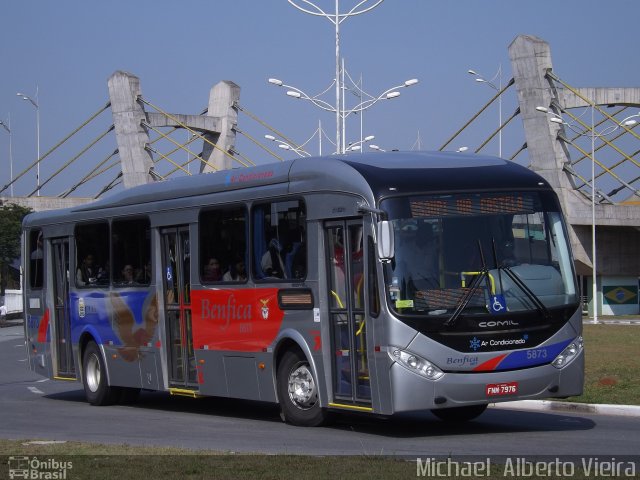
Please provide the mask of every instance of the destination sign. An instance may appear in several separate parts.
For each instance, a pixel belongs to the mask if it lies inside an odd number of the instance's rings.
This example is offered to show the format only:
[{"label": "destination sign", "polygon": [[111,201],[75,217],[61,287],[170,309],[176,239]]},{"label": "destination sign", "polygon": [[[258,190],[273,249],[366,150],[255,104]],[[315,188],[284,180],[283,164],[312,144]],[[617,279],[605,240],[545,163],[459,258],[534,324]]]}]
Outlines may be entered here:
[{"label": "destination sign", "polygon": [[525,214],[534,212],[534,200],[531,195],[502,193],[497,194],[451,195],[444,196],[414,197],[410,199],[411,213],[413,217],[436,217],[499,214]]}]

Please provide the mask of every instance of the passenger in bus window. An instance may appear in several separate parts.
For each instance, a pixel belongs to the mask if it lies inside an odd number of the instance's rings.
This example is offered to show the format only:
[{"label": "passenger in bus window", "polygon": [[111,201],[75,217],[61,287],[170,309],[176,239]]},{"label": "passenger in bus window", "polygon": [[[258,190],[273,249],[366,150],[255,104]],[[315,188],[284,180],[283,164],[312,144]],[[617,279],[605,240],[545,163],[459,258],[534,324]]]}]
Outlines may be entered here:
[{"label": "passenger in bus window", "polygon": [[146,262],[143,268],[136,269],[135,280],[137,283],[144,284],[149,284],[151,279],[151,262]]},{"label": "passenger in bus window", "polygon": [[132,265],[128,264],[126,264],[123,268],[121,274],[121,284],[130,285],[134,284],[135,283],[134,276],[134,269]]},{"label": "passenger in bus window", "polygon": [[43,258],[43,242],[42,233],[39,233],[38,237],[37,238],[37,242],[36,249],[32,251],[30,256],[31,260],[42,260]]},{"label": "passenger in bus window", "polygon": [[94,258],[92,254],[87,254],[78,269],[76,275],[76,285],[81,286],[85,286],[97,284],[98,276],[100,269],[94,265]]},{"label": "passenger in bus window", "polygon": [[285,277],[285,265],[282,256],[282,246],[277,238],[272,238],[270,242],[267,250],[262,257],[261,262],[261,266],[263,273],[266,277],[272,277],[281,279]]},{"label": "passenger in bus window", "polygon": [[203,273],[202,280],[206,282],[217,282],[222,280],[222,270],[220,262],[217,258],[210,258],[203,268]]},{"label": "passenger in bus window", "polygon": [[224,275],[222,280],[226,282],[245,282],[247,279],[246,268],[244,260],[240,257],[236,257],[236,259],[232,263],[229,270]]}]

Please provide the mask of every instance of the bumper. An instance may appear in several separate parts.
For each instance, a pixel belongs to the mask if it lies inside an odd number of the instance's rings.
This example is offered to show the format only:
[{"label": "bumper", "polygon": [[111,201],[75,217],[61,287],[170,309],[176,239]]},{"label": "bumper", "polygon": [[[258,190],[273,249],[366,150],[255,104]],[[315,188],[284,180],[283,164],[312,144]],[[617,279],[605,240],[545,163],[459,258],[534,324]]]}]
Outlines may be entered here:
[{"label": "bumper", "polygon": [[[424,378],[396,363],[392,364],[390,374],[393,413],[455,407],[477,404],[505,402],[517,400],[575,396],[582,394],[584,375],[584,350],[570,363],[561,369],[548,365],[513,371],[481,373],[447,373],[440,379],[433,381]],[[518,382],[518,394],[488,396],[486,390],[487,384],[513,383]]]}]

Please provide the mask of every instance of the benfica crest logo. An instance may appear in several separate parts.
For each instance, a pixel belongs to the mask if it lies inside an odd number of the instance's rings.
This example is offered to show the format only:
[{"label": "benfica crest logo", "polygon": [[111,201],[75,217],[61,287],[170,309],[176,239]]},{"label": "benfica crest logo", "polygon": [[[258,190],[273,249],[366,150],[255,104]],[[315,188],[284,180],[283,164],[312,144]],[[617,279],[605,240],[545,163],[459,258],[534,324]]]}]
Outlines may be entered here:
[{"label": "benfica crest logo", "polygon": [[271,299],[260,299],[260,303],[262,304],[261,311],[262,317],[264,320],[268,320],[269,314],[269,309],[268,304],[270,300]]}]

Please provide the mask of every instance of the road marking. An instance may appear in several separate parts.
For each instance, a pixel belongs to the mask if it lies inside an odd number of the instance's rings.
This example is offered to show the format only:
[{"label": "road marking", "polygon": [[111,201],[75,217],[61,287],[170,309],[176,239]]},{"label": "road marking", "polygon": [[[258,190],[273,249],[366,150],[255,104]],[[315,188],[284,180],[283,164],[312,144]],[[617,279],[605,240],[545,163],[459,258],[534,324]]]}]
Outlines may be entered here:
[{"label": "road marking", "polygon": [[41,383],[46,382],[50,380],[49,378],[46,378],[39,380],[34,383]]},{"label": "road marking", "polygon": [[44,392],[40,390],[36,387],[27,387],[29,391],[30,391],[35,394],[43,395],[44,393]]},{"label": "road marking", "polygon": [[14,345],[14,348],[22,348],[26,346],[23,344],[17,344],[19,345]]},{"label": "road marking", "polygon": [[60,444],[64,444],[68,442],[64,441],[57,441],[53,440],[55,441],[32,441],[24,443],[22,443],[23,446],[36,445],[45,445]]},{"label": "road marking", "polygon": [[28,360],[26,359],[20,359],[17,361],[21,362],[25,362]]}]

